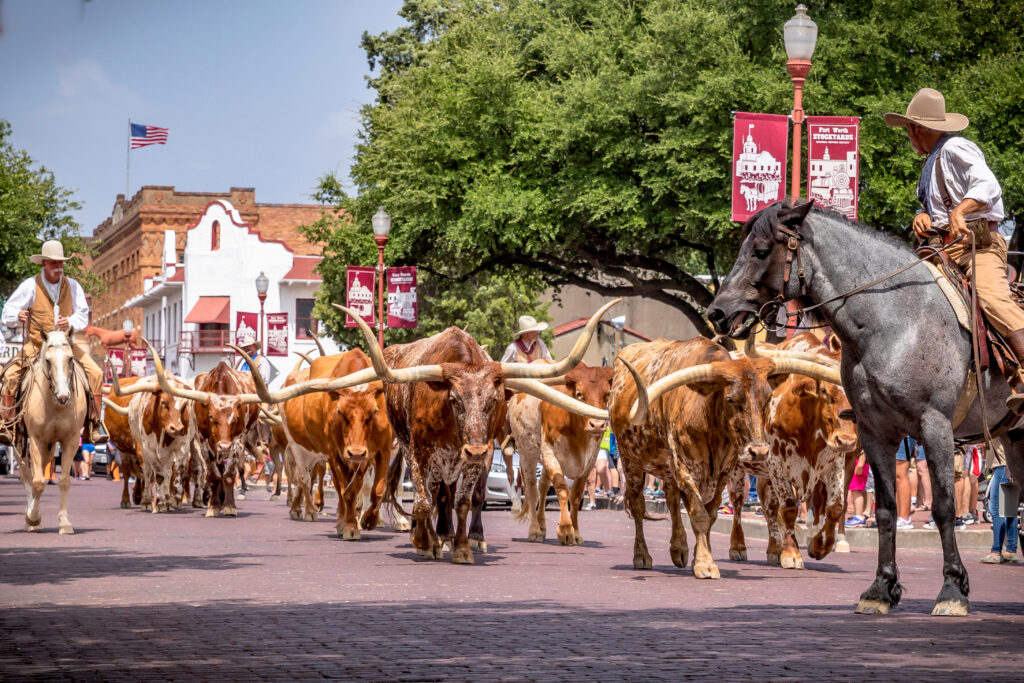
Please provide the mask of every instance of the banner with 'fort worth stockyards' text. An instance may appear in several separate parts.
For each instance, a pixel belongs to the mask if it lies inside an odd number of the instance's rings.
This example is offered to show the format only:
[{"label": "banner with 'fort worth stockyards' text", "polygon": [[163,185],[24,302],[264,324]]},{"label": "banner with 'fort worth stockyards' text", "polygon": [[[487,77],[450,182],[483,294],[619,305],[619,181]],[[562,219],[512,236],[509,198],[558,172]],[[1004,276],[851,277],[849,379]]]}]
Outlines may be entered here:
[{"label": "banner with 'fort worth stockyards' text", "polygon": [[810,116],[806,118],[808,135],[807,197],[814,200],[818,206],[841,213],[851,220],[856,220],[858,205],[859,155],[859,117]]},{"label": "banner with 'fort worth stockyards' text", "polygon": [[417,276],[415,265],[403,267],[390,267],[386,269],[387,285],[387,328],[416,328],[418,323]]},{"label": "banner with 'fort worth stockyards' text", "polygon": [[269,356],[288,356],[288,313],[266,313],[266,320],[267,328],[266,337],[266,354]]},{"label": "banner with 'fort worth stockyards' text", "polygon": [[787,167],[788,116],[782,115],[736,112],[734,120],[734,132],[732,186],[732,221],[744,222],[763,208],[785,197],[785,174]]}]

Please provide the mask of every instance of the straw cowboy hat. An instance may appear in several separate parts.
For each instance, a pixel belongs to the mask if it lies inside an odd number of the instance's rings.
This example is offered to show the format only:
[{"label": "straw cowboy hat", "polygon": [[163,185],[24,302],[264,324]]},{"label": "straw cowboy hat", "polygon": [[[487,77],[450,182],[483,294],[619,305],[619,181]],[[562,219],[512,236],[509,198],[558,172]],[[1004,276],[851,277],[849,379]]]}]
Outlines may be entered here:
[{"label": "straw cowboy hat", "polygon": [[44,260],[61,261],[61,262],[69,260],[69,257],[65,257],[62,243],[57,240],[50,240],[43,243],[40,254],[35,254],[30,257],[31,262],[41,266]]},{"label": "straw cowboy hat", "polygon": [[257,344],[257,340],[255,335],[251,333],[246,333],[239,339],[238,346],[243,348]]},{"label": "straw cowboy hat", "polygon": [[891,127],[904,127],[912,123],[928,129],[943,132],[954,132],[962,130],[970,124],[967,117],[958,113],[946,112],[944,96],[936,90],[929,88],[923,88],[917,92],[907,107],[906,115],[895,113],[885,113],[884,118],[885,123]]},{"label": "straw cowboy hat", "polygon": [[517,338],[528,332],[540,332],[548,328],[548,324],[543,322],[539,324],[534,317],[526,315],[519,317],[518,322],[519,329],[512,338]]}]

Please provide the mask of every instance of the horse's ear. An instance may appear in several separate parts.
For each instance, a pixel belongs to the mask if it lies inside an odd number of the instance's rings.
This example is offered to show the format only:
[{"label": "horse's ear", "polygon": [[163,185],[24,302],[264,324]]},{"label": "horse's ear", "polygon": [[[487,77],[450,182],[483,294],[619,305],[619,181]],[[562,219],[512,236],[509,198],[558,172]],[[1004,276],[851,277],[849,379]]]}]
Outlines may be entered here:
[{"label": "horse's ear", "polygon": [[793,206],[783,205],[779,210],[777,216],[779,223],[795,230],[799,229],[802,225],[814,204],[814,199]]}]

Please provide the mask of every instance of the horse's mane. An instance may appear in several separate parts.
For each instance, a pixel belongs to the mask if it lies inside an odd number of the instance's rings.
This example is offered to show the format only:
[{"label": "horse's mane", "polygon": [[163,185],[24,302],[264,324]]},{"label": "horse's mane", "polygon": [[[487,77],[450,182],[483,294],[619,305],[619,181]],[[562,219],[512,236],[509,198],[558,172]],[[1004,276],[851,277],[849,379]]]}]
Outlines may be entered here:
[{"label": "horse's mane", "polygon": [[[852,220],[840,213],[815,206],[811,208],[811,215],[837,223],[851,229],[867,239],[882,245],[899,250],[907,255],[913,255],[913,251],[899,239],[894,238],[885,232],[857,221]],[[755,214],[744,224],[743,231],[744,239],[750,234],[769,241],[773,241],[779,208],[792,206],[786,200],[777,202],[762,209]]]}]

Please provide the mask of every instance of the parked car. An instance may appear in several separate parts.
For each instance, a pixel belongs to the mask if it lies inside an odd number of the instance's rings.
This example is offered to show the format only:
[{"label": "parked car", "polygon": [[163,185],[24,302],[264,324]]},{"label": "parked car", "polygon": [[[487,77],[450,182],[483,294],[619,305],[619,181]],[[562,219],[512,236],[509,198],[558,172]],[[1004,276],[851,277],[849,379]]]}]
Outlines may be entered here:
[{"label": "parked car", "polygon": [[[488,473],[484,508],[495,505],[506,505],[511,507],[512,503],[511,486],[508,481],[507,468],[500,449],[496,448],[493,455],[491,467]],[[513,475],[512,480],[518,484],[520,469],[519,453],[515,451],[512,459]],[[557,496],[553,486],[549,486],[545,504],[553,502],[557,504]],[[538,464],[534,477],[539,477],[542,470],[542,465]],[[521,501],[523,498],[523,490],[519,486],[518,491]]]},{"label": "parked car", "polygon": [[96,475],[107,475],[107,466],[113,455],[114,448],[109,444],[100,444],[95,446],[95,454],[92,466],[92,473]]}]

